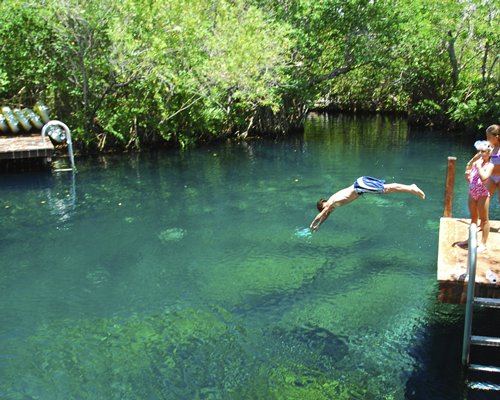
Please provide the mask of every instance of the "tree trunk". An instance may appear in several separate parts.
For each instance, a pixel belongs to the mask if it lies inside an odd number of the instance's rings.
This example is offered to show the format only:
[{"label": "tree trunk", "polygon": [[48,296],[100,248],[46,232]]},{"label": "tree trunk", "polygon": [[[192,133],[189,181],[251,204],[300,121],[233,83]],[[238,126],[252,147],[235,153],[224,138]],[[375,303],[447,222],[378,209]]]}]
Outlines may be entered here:
[{"label": "tree trunk", "polygon": [[482,76],[481,85],[481,89],[483,93],[484,93],[487,81],[487,75],[486,77],[487,69],[487,64],[489,49],[489,43],[490,42],[486,41],[484,51],[482,63],[481,68],[481,78]]},{"label": "tree trunk", "polygon": [[459,72],[458,63],[455,51],[455,39],[451,31],[448,32],[449,37],[448,44],[448,52],[452,68],[452,71],[451,76],[453,85],[453,89],[457,87],[459,76]]},{"label": "tree trunk", "polygon": [[289,100],[285,100],[283,105],[278,112],[274,112],[268,107],[259,107],[252,117],[252,125],[247,128],[247,133],[249,131],[261,134],[265,134],[273,136],[280,136],[288,133],[301,131],[303,128],[308,109],[306,105],[297,103],[294,99]]}]

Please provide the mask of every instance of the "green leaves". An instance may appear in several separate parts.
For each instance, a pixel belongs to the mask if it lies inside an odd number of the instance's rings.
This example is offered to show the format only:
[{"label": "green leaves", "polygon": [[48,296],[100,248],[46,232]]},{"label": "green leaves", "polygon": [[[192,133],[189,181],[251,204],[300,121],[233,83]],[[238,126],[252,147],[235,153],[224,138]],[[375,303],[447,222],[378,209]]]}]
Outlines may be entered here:
[{"label": "green leaves", "polygon": [[457,123],[475,127],[483,118],[499,119],[494,106],[499,89],[498,52],[499,34],[495,27],[496,9],[493,0],[444,1],[438,4],[430,0],[343,1],[233,0],[159,0],[85,1],[47,0],[25,4],[12,0],[4,0],[0,5],[0,95],[4,102],[31,105],[41,97],[55,115],[71,127],[77,146],[101,150],[109,146],[124,149],[164,141],[184,147],[201,140],[228,137],[244,137],[250,132],[284,132],[299,127],[307,110],[318,104],[334,109],[402,111],[430,117],[437,111],[424,105],[426,101],[439,105],[441,115]]}]

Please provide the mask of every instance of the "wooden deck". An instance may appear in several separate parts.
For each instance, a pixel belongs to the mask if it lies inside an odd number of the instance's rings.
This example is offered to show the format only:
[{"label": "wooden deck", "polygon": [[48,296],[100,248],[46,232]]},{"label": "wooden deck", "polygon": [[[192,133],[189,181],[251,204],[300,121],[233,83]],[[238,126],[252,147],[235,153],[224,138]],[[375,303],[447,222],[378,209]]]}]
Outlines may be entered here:
[{"label": "wooden deck", "polygon": [[50,158],[54,151],[54,147],[47,135],[43,142],[41,134],[32,134],[34,135],[16,136],[14,137],[0,136],[0,160],[8,160],[34,158]]},{"label": "wooden deck", "polygon": [[[470,220],[463,218],[450,218],[442,217],[440,221],[437,277],[439,285],[439,301],[446,303],[464,304],[466,299],[466,291],[468,279],[467,275],[467,267],[468,249],[457,245],[457,243],[468,239],[468,233]],[[475,296],[480,297],[500,298],[500,221],[490,221],[490,232],[486,251],[477,254],[477,259]],[[485,276],[488,270],[497,274],[498,279],[496,284],[491,284]],[[481,231],[477,237],[481,238]]]}]

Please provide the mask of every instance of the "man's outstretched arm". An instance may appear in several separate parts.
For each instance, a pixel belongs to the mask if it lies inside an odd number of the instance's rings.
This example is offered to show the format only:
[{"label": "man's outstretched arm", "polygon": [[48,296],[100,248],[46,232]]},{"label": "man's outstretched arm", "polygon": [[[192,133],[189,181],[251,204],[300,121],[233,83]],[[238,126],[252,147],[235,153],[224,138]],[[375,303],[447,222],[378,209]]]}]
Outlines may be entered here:
[{"label": "man's outstretched arm", "polygon": [[317,215],[310,225],[310,230],[313,232],[317,231],[322,223],[325,221],[333,210],[334,209],[333,204],[329,205],[325,204],[325,206],[323,210],[317,214]]}]

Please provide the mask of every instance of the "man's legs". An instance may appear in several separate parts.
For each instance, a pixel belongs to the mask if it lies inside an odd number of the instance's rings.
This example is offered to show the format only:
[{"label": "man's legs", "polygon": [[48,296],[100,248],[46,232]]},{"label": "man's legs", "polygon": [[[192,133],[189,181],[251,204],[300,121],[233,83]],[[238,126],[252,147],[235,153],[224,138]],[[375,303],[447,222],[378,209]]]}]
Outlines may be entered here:
[{"label": "man's legs", "polygon": [[425,199],[425,194],[416,184],[408,185],[397,183],[392,183],[390,184],[385,184],[384,187],[384,193],[390,193],[403,192],[410,193],[417,196],[422,197],[420,198]]}]

